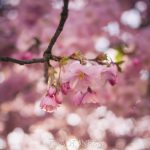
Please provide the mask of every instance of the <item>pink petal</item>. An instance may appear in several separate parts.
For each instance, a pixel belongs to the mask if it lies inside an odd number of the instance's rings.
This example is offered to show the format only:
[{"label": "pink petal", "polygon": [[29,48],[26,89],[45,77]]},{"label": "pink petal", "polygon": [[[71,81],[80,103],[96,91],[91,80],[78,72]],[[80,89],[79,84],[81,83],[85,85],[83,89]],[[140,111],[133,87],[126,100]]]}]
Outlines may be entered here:
[{"label": "pink petal", "polygon": [[61,90],[64,95],[65,95],[69,92],[70,88],[70,83],[68,82],[66,82],[61,85]]},{"label": "pink petal", "polygon": [[82,104],[83,102],[83,104],[88,103],[99,103],[99,98],[97,92],[93,91],[92,89],[88,87],[87,91],[84,97],[83,98]]},{"label": "pink petal", "polygon": [[84,95],[81,91],[79,91],[74,94],[76,95],[73,95],[73,100],[72,100],[74,104],[79,105],[81,104],[83,99]]},{"label": "pink petal", "polygon": [[95,92],[94,94],[93,92],[91,93],[88,92],[84,97],[82,102],[83,104],[88,103],[99,103],[99,100]]}]

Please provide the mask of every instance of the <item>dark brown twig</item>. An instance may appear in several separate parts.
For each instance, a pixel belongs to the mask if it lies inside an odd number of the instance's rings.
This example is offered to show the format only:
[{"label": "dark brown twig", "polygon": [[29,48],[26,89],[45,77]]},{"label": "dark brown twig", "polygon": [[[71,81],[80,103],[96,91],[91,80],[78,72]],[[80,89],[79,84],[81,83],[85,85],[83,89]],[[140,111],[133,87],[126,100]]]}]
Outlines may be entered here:
[{"label": "dark brown twig", "polygon": [[63,11],[62,9],[61,18],[59,24],[56,31],[53,36],[49,44],[47,49],[45,50],[44,54],[47,54],[52,55],[52,49],[55,43],[63,29],[65,23],[68,16],[68,6],[69,0],[63,0],[64,2]]},{"label": "dark brown twig", "polygon": [[8,57],[0,57],[0,61],[6,62],[10,62],[22,65],[28,64],[39,63],[44,63],[46,60],[43,58],[39,58],[28,60],[20,60]]},{"label": "dark brown twig", "polygon": [[43,57],[47,60],[44,64],[45,71],[44,75],[46,80],[45,80],[47,83],[48,79],[48,66],[50,66],[49,60],[51,60],[49,59],[56,56],[52,56],[52,49],[55,43],[63,29],[65,23],[68,16],[68,6],[69,0],[63,0],[64,4],[61,14],[61,16],[59,24],[49,44],[47,49],[45,50],[44,55]]}]

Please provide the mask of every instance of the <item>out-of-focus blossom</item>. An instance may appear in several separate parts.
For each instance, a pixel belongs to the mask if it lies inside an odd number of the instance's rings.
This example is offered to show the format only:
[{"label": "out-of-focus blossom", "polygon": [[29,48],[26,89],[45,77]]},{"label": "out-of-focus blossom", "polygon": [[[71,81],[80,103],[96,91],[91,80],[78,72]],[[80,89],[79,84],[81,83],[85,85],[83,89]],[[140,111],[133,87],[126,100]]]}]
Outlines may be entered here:
[{"label": "out-of-focus blossom", "polygon": [[128,25],[130,27],[135,29],[138,28],[141,24],[141,16],[138,10],[134,9],[130,9],[132,10],[128,10],[123,13],[121,17],[121,21],[124,25]]},{"label": "out-of-focus blossom", "polygon": [[95,41],[95,45],[94,45],[97,52],[101,52],[105,51],[109,48],[110,44],[110,41],[105,37],[100,37]]},{"label": "out-of-focus blossom", "polygon": [[13,56],[16,57],[17,59],[24,60],[28,60],[33,58],[33,54],[32,53],[27,51],[28,52],[24,52],[18,53],[15,55]]},{"label": "out-of-focus blossom", "polygon": [[66,120],[68,125],[72,126],[76,126],[80,124],[82,120],[81,119],[81,118],[78,114],[74,113],[72,113],[68,115]]}]

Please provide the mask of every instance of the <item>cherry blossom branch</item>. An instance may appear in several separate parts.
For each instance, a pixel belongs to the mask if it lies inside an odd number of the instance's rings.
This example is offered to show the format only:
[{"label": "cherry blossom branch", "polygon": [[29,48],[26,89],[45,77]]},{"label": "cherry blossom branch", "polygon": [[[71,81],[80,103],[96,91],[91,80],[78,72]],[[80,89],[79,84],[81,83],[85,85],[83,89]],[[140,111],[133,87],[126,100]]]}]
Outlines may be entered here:
[{"label": "cherry blossom branch", "polygon": [[64,4],[63,9],[61,13],[61,18],[58,26],[55,33],[52,38],[49,44],[47,49],[45,50],[43,58],[37,58],[29,60],[19,60],[14,58],[8,57],[0,57],[0,61],[5,62],[10,62],[22,65],[29,64],[37,63],[41,63],[48,62],[50,60],[52,60],[59,61],[61,58],[54,56],[52,56],[51,52],[54,45],[59,36],[63,29],[65,23],[68,16],[68,8],[69,0],[63,0]]},{"label": "cherry blossom branch", "polygon": [[[43,58],[37,58],[29,60],[19,60],[14,58],[8,57],[0,57],[0,61],[6,62],[10,62],[22,65],[28,64],[39,63],[45,63],[46,66],[49,65],[49,60],[60,61],[65,58],[63,57],[61,57],[52,55],[52,49],[57,40],[63,29],[65,23],[68,16],[68,8],[69,0],[63,0],[64,4],[61,14],[61,18],[60,19],[59,24],[50,42],[47,48],[44,52]],[[67,59],[71,59],[73,60],[80,61],[81,65],[82,63],[83,65],[84,61],[90,61],[97,62],[97,63],[102,65],[106,65],[109,63],[102,61],[104,60],[98,59],[97,58],[97,57],[93,59],[87,59],[83,57],[80,53],[77,53],[67,57]],[[114,62],[114,64],[118,65],[122,63],[123,62]],[[46,68],[48,68],[47,66]]]},{"label": "cherry blossom branch", "polygon": [[[22,60],[16,59],[9,57],[0,57],[0,61],[5,62],[10,62],[22,65],[28,64],[39,63],[43,63],[47,61],[46,59],[42,58],[37,58],[29,60]],[[49,60],[59,61],[63,59],[65,57],[61,57],[52,55],[52,56],[49,57]],[[98,61],[95,59],[85,59],[85,61],[91,61],[96,62],[102,65],[106,65],[108,64],[102,61]],[[71,60],[80,61],[80,60],[71,56],[66,57]],[[123,61],[118,61],[120,62],[114,62],[114,64],[118,64],[118,65],[123,63]]]}]

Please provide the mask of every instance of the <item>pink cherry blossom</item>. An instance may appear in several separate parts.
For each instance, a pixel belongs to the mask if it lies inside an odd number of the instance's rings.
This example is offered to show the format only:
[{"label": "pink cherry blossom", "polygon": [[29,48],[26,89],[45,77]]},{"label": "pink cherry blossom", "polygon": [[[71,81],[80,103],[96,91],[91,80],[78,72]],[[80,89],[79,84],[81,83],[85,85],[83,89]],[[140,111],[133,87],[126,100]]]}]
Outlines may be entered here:
[{"label": "pink cherry blossom", "polygon": [[47,112],[51,112],[57,108],[58,107],[58,103],[56,102],[55,97],[44,96],[41,101],[40,105],[41,109],[42,109]]},{"label": "pink cherry blossom", "polygon": [[42,109],[47,112],[51,112],[56,109],[59,105],[60,104],[62,103],[62,95],[60,91],[56,92],[56,88],[52,86],[53,87],[50,87],[47,91],[46,95],[42,98],[40,105],[41,109]]},{"label": "pink cherry blossom", "polygon": [[95,86],[97,82],[96,81],[95,79],[98,73],[98,68],[94,67],[96,66],[88,65],[82,65],[78,62],[73,62],[75,63],[72,63],[66,66],[64,71],[61,76],[62,76],[62,80],[65,82],[69,82],[70,84],[70,88],[73,89],[74,89],[84,92],[86,91],[88,87],[93,86]]},{"label": "pink cherry blossom", "polygon": [[105,86],[105,82],[107,81],[112,85],[114,85],[116,83],[117,77],[117,67],[113,64],[112,63],[109,67],[95,64],[94,65],[90,63],[91,64],[82,65],[78,62],[74,62],[65,66],[63,73],[61,75],[61,79],[65,84],[62,85],[61,88],[63,94],[67,94],[70,89],[72,89],[71,90],[73,97],[72,101],[77,105],[87,103],[99,103],[99,96],[102,90],[103,86]]},{"label": "pink cherry blossom", "polygon": [[30,52],[26,51],[25,52],[21,52],[16,55],[13,56],[17,58],[17,59],[26,60],[32,59],[34,56],[35,55]]}]

